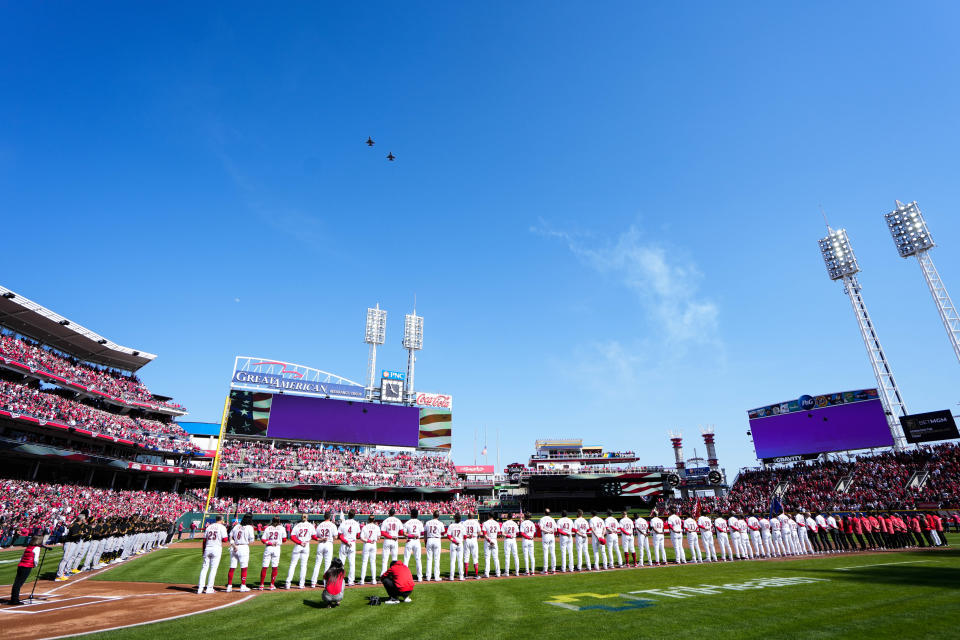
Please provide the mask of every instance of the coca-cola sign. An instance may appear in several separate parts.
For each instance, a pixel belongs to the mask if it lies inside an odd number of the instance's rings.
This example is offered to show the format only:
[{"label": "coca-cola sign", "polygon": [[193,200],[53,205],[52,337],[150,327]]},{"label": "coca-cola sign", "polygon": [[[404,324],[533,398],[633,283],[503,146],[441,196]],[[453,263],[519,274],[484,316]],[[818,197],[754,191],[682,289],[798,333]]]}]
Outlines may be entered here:
[{"label": "coca-cola sign", "polygon": [[452,409],[452,396],[450,395],[431,393],[417,392],[416,397],[416,404],[419,406],[439,408],[448,409]]}]

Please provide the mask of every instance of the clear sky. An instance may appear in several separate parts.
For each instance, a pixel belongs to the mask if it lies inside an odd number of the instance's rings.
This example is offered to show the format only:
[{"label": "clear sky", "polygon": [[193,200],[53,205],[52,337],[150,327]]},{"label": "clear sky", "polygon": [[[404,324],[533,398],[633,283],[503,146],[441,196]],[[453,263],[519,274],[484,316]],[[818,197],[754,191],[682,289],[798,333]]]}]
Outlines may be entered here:
[{"label": "clear sky", "polygon": [[150,388],[185,403],[194,419],[218,421],[235,354],[284,359],[363,380],[367,353],[362,337],[365,308],[378,302],[390,312],[381,367],[403,369],[402,316],[416,305],[426,324],[416,386],[454,395],[454,460],[472,464],[474,430],[486,430],[491,462],[499,429],[502,464],[526,459],[538,437],[578,437],[611,449],[635,449],[647,465],[672,462],[666,431],[679,428],[702,455],[698,425],[715,424],[720,462],[730,471],[755,461],[746,433],[746,409],[799,396],[876,386],[855,321],[840,284],[828,281],[817,247],[824,207],[833,226],[847,228],[860,261],[864,294],[911,412],[957,407],[960,370],[916,263],[898,258],[882,217],[899,200],[918,200],[939,246],[933,255],[947,284],[960,297],[960,53],[956,2],[870,3],[508,3],[181,3],[0,3],[0,220],[3,230],[1,283],[123,344],[160,355],[141,372]]}]

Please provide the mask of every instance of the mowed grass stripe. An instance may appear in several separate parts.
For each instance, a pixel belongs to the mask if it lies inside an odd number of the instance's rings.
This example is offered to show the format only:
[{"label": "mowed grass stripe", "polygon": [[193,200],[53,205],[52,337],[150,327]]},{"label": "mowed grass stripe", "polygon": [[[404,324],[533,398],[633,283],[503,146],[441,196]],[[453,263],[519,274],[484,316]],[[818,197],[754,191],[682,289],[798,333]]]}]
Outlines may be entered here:
[{"label": "mowed grass stripe", "polygon": [[[561,575],[509,580],[417,584],[413,605],[366,607],[366,597],[381,590],[347,590],[343,607],[325,611],[310,605],[319,601],[319,591],[270,591],[234,608],[155,625],[95,635],[108,639],[174,637],[215,632],[238,638],[296,634],[352,636],[362,629],[375,629],[377,635],[407,638],[448,637],[538,639],[556,633],[594,636],[608,633],[627,638],[669,635],[711,637],[732,635],[737,638],[927,637],[950,638],[960,622],[960,556],[951,550],[931,552],[905,552],[866,557],[895,561],[924,560],[928,562],[838,571],[838,567],[850,567],[852,555],[843,555],[773,562],[749,562]],[[827,579],[817,583],[676,598],[650,596],[652,607],[619,611],[572,611],[543,603],[558,595],[581,593],[616,594],[637,590],[687,586],[735,584],[762,577],[801,577]],[[199,570],[199,550],[168,550],[105,573],[98,579],[121,579],[120,571],[173,582],[193,582]],[[620,600],[588,599],[581,604],[624,603]]]}]

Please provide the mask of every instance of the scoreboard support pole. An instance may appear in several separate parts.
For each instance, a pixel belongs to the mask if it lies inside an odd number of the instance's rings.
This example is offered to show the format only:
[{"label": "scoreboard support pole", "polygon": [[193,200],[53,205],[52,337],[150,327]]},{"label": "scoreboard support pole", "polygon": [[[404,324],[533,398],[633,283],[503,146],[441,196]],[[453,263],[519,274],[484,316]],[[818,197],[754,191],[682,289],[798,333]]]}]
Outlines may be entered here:
[{"label": "scoreboard support pole", "polygon": [[221,454],[224,438],[230,400],[229,392],[225,400],[218,439],[218,443],[213,463],[210,483],[201,523],[202,528],[206,526],[206,518],[208,514],[211,502],[216,492],[218,473]]}]

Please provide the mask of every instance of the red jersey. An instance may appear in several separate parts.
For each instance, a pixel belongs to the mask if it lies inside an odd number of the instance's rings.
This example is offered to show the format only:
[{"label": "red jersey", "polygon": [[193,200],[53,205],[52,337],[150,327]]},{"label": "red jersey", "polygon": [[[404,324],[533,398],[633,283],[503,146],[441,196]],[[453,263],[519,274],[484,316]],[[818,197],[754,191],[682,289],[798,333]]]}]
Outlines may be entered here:
[{"label": "red jersey", "polygon": [[344,578],[344,574],[340,573],[337,577],[327,581],[324,590],[332,595],[336,595],[341,593],[343,589]]},{"label": "red jersey", "polygon": [[395,561],[383,575],[382,577],[392,577],[397,588],[401,592],[408,592],[414,590],[414,584],[411,573],[408,567],[401,562]]}]

